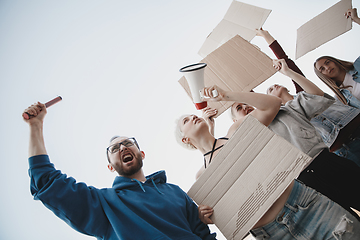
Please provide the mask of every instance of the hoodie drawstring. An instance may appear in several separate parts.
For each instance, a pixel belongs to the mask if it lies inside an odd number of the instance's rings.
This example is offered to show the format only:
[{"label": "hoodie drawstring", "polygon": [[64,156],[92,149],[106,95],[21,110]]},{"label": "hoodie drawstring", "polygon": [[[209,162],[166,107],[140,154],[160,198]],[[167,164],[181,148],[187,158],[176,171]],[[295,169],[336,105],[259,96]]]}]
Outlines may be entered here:
[{"label": "hoodie drawstring", "polygon": [[[142,183],[138,180],[136,179],[132,179],[132,180],[137,182],[141,188],[143,192],[146,192],[143,186],[142,187]],[[152,177],[151,180],[156,190],[161,194],[163,194],[158,188],[155,183]]]},{"label": "hoodie drawstring", "polygon": [[157,191],[161,194],[163,194],[157,187],[152,177],[151,179],[153,184]]},{"label": "hoodie drawstring", "polygon": [[145,190],[142,185],[142,184],[139,180],[135,179],[131,179],[137,182],[141,188],[144,193],[145,191]]}]

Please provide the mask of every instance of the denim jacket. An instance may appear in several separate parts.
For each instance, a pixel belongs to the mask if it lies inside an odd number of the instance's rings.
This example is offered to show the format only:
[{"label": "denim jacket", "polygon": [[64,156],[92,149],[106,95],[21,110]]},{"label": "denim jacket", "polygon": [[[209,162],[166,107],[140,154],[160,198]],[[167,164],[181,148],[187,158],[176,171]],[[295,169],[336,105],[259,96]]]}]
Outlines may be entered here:
[{"label": "denim jacket", "polygon": [[[333,144],[337,137],[341,129],[343,128],[353,119],[360,113],[360,102],[357,98],[353,96],[349,90],[345,89],[340,89],[341,92],[347,100],[348,105],[344,105],[338,100],[321,114],[311,119],[311,123],[315,126],[316,129],[321,135],[325,144],[329,147]],[[358,57],[354,63],[354,70],[348,71],[353,77],[354,81],[360,82],[360,57]]]},{"label": "denim jacket", "polygon": [[349,72],[352,76],[354,81],[360,83],[360,57],[359,57],[355,60],[354,65],[354,69],[349,71]]},{"label": "denim jacket", "polygon": [[[338,100],[336,100],[334,104],[333,104],[321,114],[311,119],[311,123],[315,126],[316,129],[320,134],[323,139],[324,143],[329,147],[333,144],[336,139],[338,135],[340,130],[343,128],[353,119],[360,113],[360,109],[347,105],[345,105]],[[353,97],[358,103],[360,108],[360,101]]]}]

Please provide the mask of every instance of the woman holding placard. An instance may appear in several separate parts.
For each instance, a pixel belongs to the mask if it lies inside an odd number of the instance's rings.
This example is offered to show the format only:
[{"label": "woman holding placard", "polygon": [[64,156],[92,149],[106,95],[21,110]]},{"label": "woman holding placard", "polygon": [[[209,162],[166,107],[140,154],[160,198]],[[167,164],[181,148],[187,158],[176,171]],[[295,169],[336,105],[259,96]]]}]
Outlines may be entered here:
[{"label": "woman holding placard", "polygon": [[[327,56],[322,56],[315,61],[314,66],[314,70],[317,76],[334,92],[336,96],[342,103],[352,106],[351,100],[353,96],[360,100],[360,57],[355,60],[355,62],[351,62],[338,59],[333,57]],[[348,10],[345,14],[346,18],[351,18],[354,23],[360,24],[360,19],[358,16],[356,7]]]},{"label": "woman holding placard", "polygon": [[[250,232],[258,239],[262,239],[265,237],[269,239],[297,239],[296,235],[300,235],[306,239],[330,239],[334,236],[340,236],[344,239],[356,239],[360,238],[359,221],[342,207],[323,195],[295,180],[290,185],[256,224]],[[272,123],[280,108],[281,99],[274,96],[255,93],[238,93],[226,92],[215,86],[210,88],[205,89],[204,95],[210,97],[213,89],[217,90],[219,94],[214,100],[221,101],[226,100],[240,102],[244,102],[254,105],[257,109],[249,108],[238,108],[234,106],[236,112],[244,113],[238,119],[229,130],[227,137],[231,137],[244,118],[249,114],[253,115],[257,119],[266,126]],[[226,143],[226,139],[220,139],[216,140],[210,132],[208,124],[203,119],[193,115],[186,115],[180,118],[177,128],[178,140],[182,144],[201,151],[203,153],[210,152],[211,156],[205,157],[205,166],[211,165],[211,159],[217,155],[222,146]],[[212,209],[206,206],[199,206],[199,215],[203,222],[208,223],[212,223],[210,216],[214,213]],[[333,101],[330,96],[329,105]],[[341,225],[341,229],[337,226]],[[329,101],[324,98],[324,101]]]}]

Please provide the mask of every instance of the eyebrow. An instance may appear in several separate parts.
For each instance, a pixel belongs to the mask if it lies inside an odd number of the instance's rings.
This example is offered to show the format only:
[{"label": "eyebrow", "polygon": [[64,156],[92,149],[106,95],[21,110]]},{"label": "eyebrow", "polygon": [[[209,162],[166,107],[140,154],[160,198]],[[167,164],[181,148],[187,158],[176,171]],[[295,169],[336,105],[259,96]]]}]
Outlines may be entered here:
[{"label": "eyebrow", "polygon": [[[128,138],[124,138],[126,139],[121,140],[118,142],[112,144],[109,146],[112,146],[125,141],[129,139]],[[115,140],[115,139],[114,138],[114,140]]]},{"label": "eyebrow", "polygon": [[326,59],[323,64],[319,67],[319,71],[323,70],[324,69],[323,65],[328,63],[330,60],[328,59]]}]

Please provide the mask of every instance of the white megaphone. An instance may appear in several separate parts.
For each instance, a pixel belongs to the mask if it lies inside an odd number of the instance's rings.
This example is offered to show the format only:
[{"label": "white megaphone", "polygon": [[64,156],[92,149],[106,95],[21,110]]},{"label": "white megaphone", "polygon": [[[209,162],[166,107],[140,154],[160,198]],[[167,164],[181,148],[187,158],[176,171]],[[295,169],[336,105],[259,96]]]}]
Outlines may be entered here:
[{"label": "white megaphone", "polygon": [[201,91],[204,87],[204,73],[205,67],[208,65],[205,63],[195,63],[197,64],[192,64],[184,67],[179,70],[181,71],[187,80],[195,106],[199,110],[204,108],[208,106],[206,101],[202,101],[202,96]]}]

